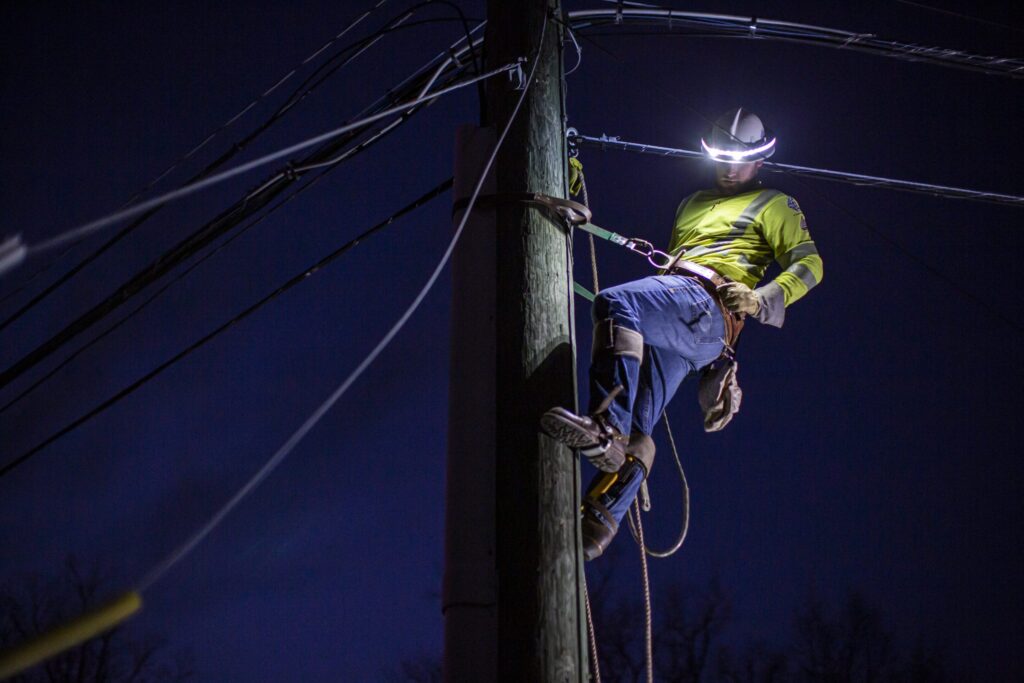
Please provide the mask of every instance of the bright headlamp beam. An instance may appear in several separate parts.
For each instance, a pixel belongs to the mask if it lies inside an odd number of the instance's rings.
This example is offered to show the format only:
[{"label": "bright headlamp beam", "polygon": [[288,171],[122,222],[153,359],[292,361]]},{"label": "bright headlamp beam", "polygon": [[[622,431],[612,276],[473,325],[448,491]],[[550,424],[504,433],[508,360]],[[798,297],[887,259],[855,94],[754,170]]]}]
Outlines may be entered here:
[{"label": "bright headlamp beam", "polygon": [[768,151],[773,148],[776,142],[776,138],[758,147],[740,151],[730,150],[724,150],[712,147],[705,141],[701,139],[702,146],[706,153],[713,159],[717,161],[724,161],[727,163],[741,163],[752,157]]}]

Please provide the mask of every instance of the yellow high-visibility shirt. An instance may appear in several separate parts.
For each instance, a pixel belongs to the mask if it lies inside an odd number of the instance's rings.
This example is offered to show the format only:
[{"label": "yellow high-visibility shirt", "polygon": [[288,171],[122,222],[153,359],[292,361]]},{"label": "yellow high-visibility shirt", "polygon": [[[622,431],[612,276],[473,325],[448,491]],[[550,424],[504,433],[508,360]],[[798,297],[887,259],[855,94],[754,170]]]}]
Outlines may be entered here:
[{"label": "yellow high-visibility shirt", "polygon": [[683,259],[709,267],[728,278],[755,287],[772,261],[777,261],[783,270],[774,281],[783,291],[786,307],[823,280],[823,264],[808,231],[805,217],[796,200],[777,190],[759,187],[746,192],[730,196],[721,195],[714,190],[699,191],[684,199],[678,207],[668,251],[674,255],[685,249]]}]

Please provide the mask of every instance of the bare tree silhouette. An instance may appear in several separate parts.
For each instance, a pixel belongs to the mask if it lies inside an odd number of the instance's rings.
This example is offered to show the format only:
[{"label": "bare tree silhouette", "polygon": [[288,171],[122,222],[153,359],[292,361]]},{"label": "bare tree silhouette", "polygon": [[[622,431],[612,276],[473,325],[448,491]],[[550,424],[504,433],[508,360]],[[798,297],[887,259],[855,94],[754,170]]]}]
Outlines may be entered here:
[{"label": "bare tree silhouette", "polygon": [[[966,672],[949,673],[937,649],[919,642],[911,648],[886,629],[882,612],[857,592],[852,592],[841,606],[830,610],[821,600],[809,599],[795,614],[790,643],[779,647],[755,641],[737,646],[727,644],[724,637],[732,624],[732,601],[715,578],[704,587],[697,589],[675,585],[655,597],[654,651],[656,680],[671,683],[945,683],[974,679]],[[603,683],[644,681],[643,607],[637,594],[614,599],[610,571],[592,572],[589,585]],[[391,680],[425,683],[440,681],[440,658],[405,660]]]},{"label": "bare tree silhouette", "polygon": [[664,595],[660,612],[663,616],[658,622],[659,626],[655,640],[657,669],[660,679],[673,683],[698,683],[709,680],[712,673],[709,663],[713,662],[713,648],[717,647],[716,642],[731,618],[732,606],[716,578],[711,581],[706,590],[697,592],[686,590],[679,586],[673,586]]}]

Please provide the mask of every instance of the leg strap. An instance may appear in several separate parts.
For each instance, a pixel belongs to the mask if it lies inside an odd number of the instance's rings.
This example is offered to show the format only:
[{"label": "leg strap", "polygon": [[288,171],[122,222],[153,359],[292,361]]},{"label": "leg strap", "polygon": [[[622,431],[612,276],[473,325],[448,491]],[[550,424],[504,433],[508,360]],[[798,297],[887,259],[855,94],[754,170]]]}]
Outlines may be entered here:
[{"label": "leg strap", "polygon": [[643,351],[643,336],[637,331],[615,324],[613,320],[609,318],[596,322],[594,329],[594,338],[592,350],[592,360],[605,355],[630,356],[642,361]]}]

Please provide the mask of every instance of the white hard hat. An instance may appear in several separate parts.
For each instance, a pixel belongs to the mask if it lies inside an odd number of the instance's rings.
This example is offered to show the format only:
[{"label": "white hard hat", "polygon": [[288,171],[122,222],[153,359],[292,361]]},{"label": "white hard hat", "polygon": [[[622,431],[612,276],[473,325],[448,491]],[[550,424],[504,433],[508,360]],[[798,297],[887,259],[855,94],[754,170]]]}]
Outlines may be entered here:
[{"label": "white hard hat", "polygon": [[766,159],[774,153],[776,140],[771,131],[766,129],[758,116],[751,112],[740,107],[725,112],[715,122],[710,132],[701,139],[702,148],[707,157],[718,162],[731,163],[745,163]]}]

